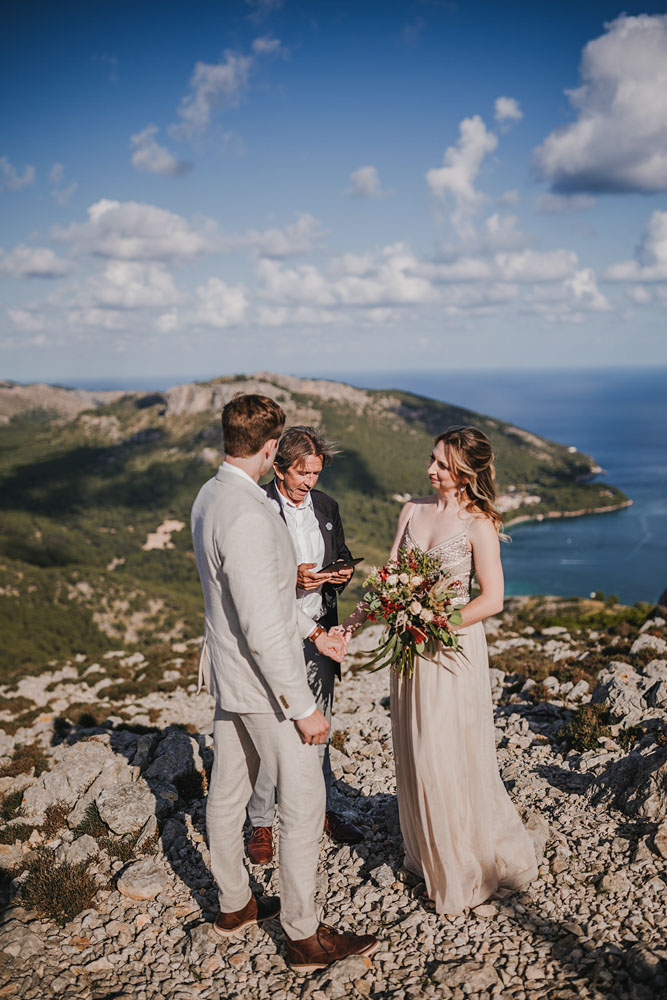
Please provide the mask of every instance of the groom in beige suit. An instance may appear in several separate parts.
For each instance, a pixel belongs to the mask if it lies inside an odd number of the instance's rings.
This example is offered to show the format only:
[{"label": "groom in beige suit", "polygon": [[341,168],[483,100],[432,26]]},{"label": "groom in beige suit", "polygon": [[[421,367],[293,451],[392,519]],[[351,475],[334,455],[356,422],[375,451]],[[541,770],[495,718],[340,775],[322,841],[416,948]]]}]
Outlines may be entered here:
[{"label": "groom in beige suit", "polygon": [[[192,508],[192,525],[195,553],[205,601],[205,638],[199,677],[215,696],[214,763],[207,803],[207,825],[213,874],[219,887],[220,911],[213,928],[224,937],[280,913],[287,940],[287,958],[292,968],[305,971],[324,967],[350,954],[368,956],[378,947],[375,937],[338,933],[320,923],[314,900],[316,869],[324,820],[325,792],[317,745],[325,741],[329,725],[316,707],[307,679],[302,640],[308,637],[324,655],[340,660],[344,651],[339,638],[330,636],[299,610],[295,601],[297,563],[290,534],[276,506],[257,483],[271,469],[285,420],[283,410],[268,396],[238,394],[223,408],[222,423],[226,457],[216,476],[202,487]],[[246,805],[255,782],[260,760],[277,788],[280,810],[280,872],[282,901],[252,894],[243,860],[243,828]]]}]

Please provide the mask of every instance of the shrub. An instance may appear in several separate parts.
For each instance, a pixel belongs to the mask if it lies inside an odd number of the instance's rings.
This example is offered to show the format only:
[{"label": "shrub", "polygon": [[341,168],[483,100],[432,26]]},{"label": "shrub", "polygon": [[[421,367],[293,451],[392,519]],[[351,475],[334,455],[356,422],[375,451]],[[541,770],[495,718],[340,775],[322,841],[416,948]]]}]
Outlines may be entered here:
[{"label": "shrub", "polygon": [[33,831],[34,827],[21,823],[3,827],[0,831],[0,843],[9,845],[13,844],[17,841],[24,842],[28,840]]},{"label": "shrub", "polygon": [[48,806],[45,811],[45,819],[41,829],[42,833],[49,839],[53,838],[58,832],[66,826],[67,819],[72,807],[64,802],[58,802]]},{"label": "shrub", "polygon": [[49,768],[49,760],[42,747],[37,742],[29,745],[18,744],[14,750],[10,762],[0,769],[0,777],[15,777],[22,774],[28,774],[34,768],[35,778]]},{"label": "shrub", "polygon": [[27,876],[20,889],[21,902],[29,909],[34,909],[41,915],[63,926],[85,909],[89,908],[99,888],[98,884],[93,875],[88,871],[89,861],[83,861],[77,864],[56,863],[52,852],[41,850],[26,866]]},{"label": "shrub", "polygon": [[21,814],[21,807],[23,796],[23,790],[7,792],[0,802],[0,820],[6,822],[17,817]]},{"label": "shrub", "polygon": [[345,732],[341,730],[335,730],[330,738],[330,745],[340,752],[346,753],[345,747],[347,740],[347,736]]},{"label": "shrub", "polygon": [[99,842],[100,838],[104,838],[108,836],[108,830],[100,816],[96,802],[90,802],[84,813],[84,817],[74,830],[75,837],[79,837],[86,834],[91,836]]},{"label": "shrub", "polygon": [[586,704],[578,708],[570,721],[560,732],[560,738],[564,740],[569,748],[581,752],[598,748],[599,738],[611,736],[609,725],[611,718],[608,705]]}]

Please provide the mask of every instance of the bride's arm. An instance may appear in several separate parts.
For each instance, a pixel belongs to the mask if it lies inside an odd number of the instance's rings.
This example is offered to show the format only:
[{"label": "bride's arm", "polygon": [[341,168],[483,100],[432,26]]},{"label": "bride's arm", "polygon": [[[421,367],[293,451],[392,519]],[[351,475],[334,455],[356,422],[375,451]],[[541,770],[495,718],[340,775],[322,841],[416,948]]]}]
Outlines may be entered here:
[{"label": "bride's arm", "polygon": [[[368,606],[364,600],[361,600],[355,608],[339,626],[344,631],[348,638],[359,628],[364,624],[368,617]],[[395,538],[390,553],[390,559],[395,559],[397,555],[407,522],[410,516],[413,505],[409,500],[403,507],[399,516]]]},{"label": "bride's arm", "polygon": [[476,517],[470,528],[469,536],[472,547],[476,578],[480,587],[480,594],[461,609],[462,619],[462,627],[466,627],[498,613],[503,610],[504,594],[504,580],[501,560],[499,538],[493,523],[489,517]]}]

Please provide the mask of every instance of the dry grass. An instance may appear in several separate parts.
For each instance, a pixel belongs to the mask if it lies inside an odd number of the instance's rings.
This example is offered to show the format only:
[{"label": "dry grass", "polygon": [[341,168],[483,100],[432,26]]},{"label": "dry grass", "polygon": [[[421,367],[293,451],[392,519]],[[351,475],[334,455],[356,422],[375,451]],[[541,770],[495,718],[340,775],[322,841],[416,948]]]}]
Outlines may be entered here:
[{"label": "dry grass", "polygon": [[19,744],[15,747],[11,760],[0,769],[0,777],[15,777],[22,774],[28,774],[34,769],[35,778],[49,768],[49,760],[42,747],[37,743],[26,745]]}]

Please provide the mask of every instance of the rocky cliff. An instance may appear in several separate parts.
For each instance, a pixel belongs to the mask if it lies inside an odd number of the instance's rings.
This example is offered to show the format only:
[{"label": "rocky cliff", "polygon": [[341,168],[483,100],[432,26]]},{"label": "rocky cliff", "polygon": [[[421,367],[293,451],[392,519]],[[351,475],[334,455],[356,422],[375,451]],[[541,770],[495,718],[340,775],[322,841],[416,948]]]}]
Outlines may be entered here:
[{"label": "rocky cliff", "polygon": [[[395,797],[387,673],[362,670],[377,639],[377,626],[361,632],[350,649],[335,705],[332,758],[338,808],[365,827],[365,842],[353,848],[322,842],[317,894],[329,921],[342,929],[369,929],[383,940],[370,971],[355,959],[304,980],[288,972],[278,923],[223,942],[210,931],[217,904],[205,836],[205,795],[211,764],[212,700],[194,693],[199,639],[132,651],[117,647],[97,659],[84,654],[51,664],[51,670],[0,688],[0,857],[8,906],[0,926],[0,995],[41,998],[189,998],[396,997],[651,1000],[667,994],[667,609],[655,608],[642,624],[617,608],[603,629],[589,601],[578,606],[556,599],[515,599],[501,618],[486,622],[501,774],[532,835],[540,876],[528,890],[484,904],[460,917],[439,918],[420,901],[423,886],[405,879]],[[256,889],[278,891],[276,866],[251,870]]]}]

